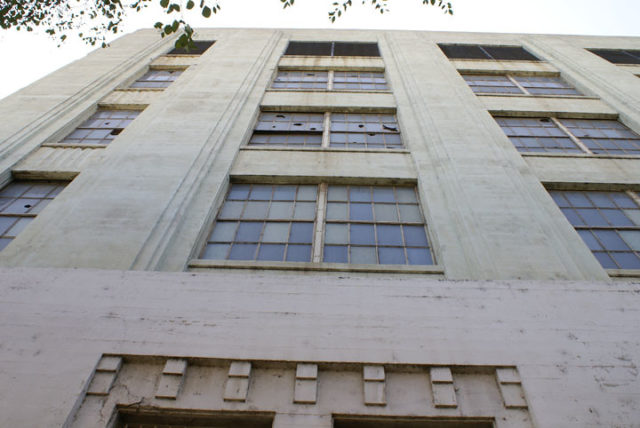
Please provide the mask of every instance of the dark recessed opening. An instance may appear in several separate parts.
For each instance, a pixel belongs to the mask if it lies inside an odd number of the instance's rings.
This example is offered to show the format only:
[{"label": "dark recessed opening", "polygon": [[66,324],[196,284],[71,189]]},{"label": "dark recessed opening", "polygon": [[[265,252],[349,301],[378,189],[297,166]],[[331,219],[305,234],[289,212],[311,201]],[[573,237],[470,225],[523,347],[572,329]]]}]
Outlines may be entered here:
[{"label": "dark recessed opening", "polygon": [[188,49],[182,48],[175,48],[168,52],[168,55],[186,54],[191,55],[201,55],[210,47],[216,42],[214,41],[194,41],[194,46]]},{"label": "dark recessed opening", "polygon": [[154,428],[158,427],[169,428],[272,428],[273,422],[273,416],[269,414],[252,414],[228,413],[206,414],[200,412],[178,411],[141,411],[134,413],[130,413],[121,410],[118,414],[117,421],[115,428]]},{"label": "dark recessed opening", "polygon": [[334,423],[333,428],[494,428],[494,424],[492,420],[484,418],[459,418],[451,419],[433,418],[429,419],[425,418],[387,418],[365,417],[334,417]]}]

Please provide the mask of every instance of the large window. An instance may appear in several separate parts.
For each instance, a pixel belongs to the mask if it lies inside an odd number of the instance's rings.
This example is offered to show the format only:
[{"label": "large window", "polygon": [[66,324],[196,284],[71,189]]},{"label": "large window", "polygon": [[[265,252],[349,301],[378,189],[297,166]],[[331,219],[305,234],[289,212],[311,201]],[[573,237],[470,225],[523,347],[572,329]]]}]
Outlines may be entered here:
[{"label": "large window", "polygon": [[323,261],[328,262],[367,264],[400,264],[423,265],[433,264],[424,222],[414,187],[348,186],[329,185],[328,190]]},{"label": "large window", "polygon": [[497,117],[496,120],[506,134],[520,152],[581,153],[619,155],[640,155],[640,136],[619,122],[614,120],[570,119],[546,118],[513,118]]},{"label": "large window", "polygon": [[[310,146],[321,147],[326,140],[326,147],[341,148],[382,149],[398,149],[403,147],[396,116],[392,114],[359,113],[310,113],[262,112],[259,117],[253,134],[248,145],[265,145],[309,147]],[[324,127],[326,116],[330,124],[329,130]]]},{"label": "large window", "polygon": [[379,57],[380,55],[377,43],[361,42],[312,42],[290,41],[284,55],[324,56],[364,56]]},{"label": "large window", "polygon": [[345,71],[305,71],[301,70],[287,71],[281,70],[273,81],[272,86],[273,89],[315,89],[345,91],[385,91],[389,89],[383,72]]},{"label": "large window", "polygon": [[140,111],[136,110],[111,110],[101,109],[95,113],[62,140],[58,143],[63,144],[104,145],[108,144],[118,135],[139,115]]},{"label": "large window", "polygon": [[361,264],[428,265],[434,264],[425,224],[414,187],[388,186],[283,185],[232,184],[201,256],[206,259],[324,262]]},{"label": "large window", "polygon": [[215,41],[194,41],[192,46],[188,49],[182,48],[175,48],[168,52],[168,55],[201,55],[215,43]]},{"label": "large window", "polygon": [[463,75],[463,77],[474,92],[480,94],[513,94],[536,95],[582,95],[561,78],[557,76],[529,76],[507,75],[477,75]]},{"label": "large window", "polygon": [[622,49],[587,49],[591,52],[614,64],[640,64],[640,50]]},{"label": "large window", "polygon": [[0,189],[0,251],[8,245],[64,188],[68,184],[64,182],[27,181],[15,181]]},{"label": "large window", "polygon": [[234,184],[229,190],[226,200],[219,213],[217,222],[209,238],[202,257],[209,259],[251,260],[292,261],[311,261],[311,247],[316,216],[317,186],[286,186]]},{"label": "large window", "polygon": [[516,46],[503,46],[481,45],[447,44],[439,44],[440,48],[447,57],[451,59],[476,59],[499,60],[513,60],[536,61],[541,61],[522,47]]},{"label": "large window", "polygon": [[629,192],[571,191],[550,191],[551,195],[564,214],[580,235],[604,268],[623,269],[640,269],[640,198],[637,193]]},{"label": "large window", "polygon": [[178,78],[182,74],[182,70],[150,70],[130,85],[130,88],[144,88],[148,89],[151,88],[155,89],[160,88],[166,88]]}]

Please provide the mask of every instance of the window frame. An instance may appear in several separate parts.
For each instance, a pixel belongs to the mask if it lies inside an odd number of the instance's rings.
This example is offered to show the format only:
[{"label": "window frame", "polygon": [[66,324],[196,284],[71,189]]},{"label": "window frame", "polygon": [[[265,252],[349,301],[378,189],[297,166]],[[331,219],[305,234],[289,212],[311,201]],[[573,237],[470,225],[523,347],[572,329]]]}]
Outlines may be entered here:
[{"label": "window frame", "polygon": [[[186,71],[188,67],[159,67],[151,66],[134,80],[128,83],[126,87],[119,88],[121,90],[146,91],[163,91],[170,86]],[[148,75],[154,72],[179,72],[178,76],[177,76],[172,80],[158,80],[157,82],[167,83],[163,86],[153,87],[146,87],[142,86],[138,87],[132,86],[138,83],[140,83],[142,79]],[[149,80],[143,80],[146,81],[151,81]]]},{"label": "window frame", "polygon": [[[343,93],[347,92],[362,93],[391,93],[392,91],[384,70],[348,70],[326,69],[319,70],[295,68],[279,68],[276,72],[267,90],[272,91],[287,91],[332,92]],[[362,73],[381,74],[385,83],[373,83],[373,85],[384,85],[385,89],[356,89],[350,88],[340,89],[336,89],[335,84],[335,77],[336,73]],[[281,73],[327,73],[326,85],[323,87],[314,88],[292,87],[288,88],[280,87],[274,87]],[[358,80],[359,85],[367,84]],[[304,82],[301,80],[296,80],[293,82]],[[373,77],[374,80],[379,77]]]},{"label": "window frame", "polygon": [[[637,232],[640,236],[640,223],[629,225],[618,225],[612,224],[611,217],[599,213],[604,210],[611,211],[622,211],[626,208],[636,212],[640,219],[640,195],[637,188],[633,190],[629,188],[620,189],[605,185],[593,186],[581,186],[577,188],[559,183],[548,183],[544,186],[558,209],[569,224],[577,233],[583,243],[594,256],[602,267],[611,276],[640,276],[640,268],[608,267],[604,266],[595,252],[603,253],[616,264],[620,266],[618,262],[608,254],[630,252],[640,259],[640,247],[636,249],[632,248],[626,238],[620,237],[619,231],[626,231]],[[623,194],[634,203],[635,207],[623,207],[617,202],[613,202],[613,206],[600,206],[595,203],[595,199],[591,194]],[[594,234],[594,231],[615,232],[618,236],[627,246],[630,251],[626,251],[607,248],[601,238]],[[599,216],[607,221],[608,225],[601,224],[591,225],[586,223],[587,219],[578,210],[596,210]],[[564,195],[568,193],[580,193],[591,205],[574,204]],[[602,248],[593,249],[580,231],[591,233],[590,239]],[[565,209],[570,210],[577,220],[579,220],[584,224],[574,224],[569,215],[565,214]],[[556,196],[558,194],[569,203],[561,205]],[[623,216],[632,223],[635,221],[624,212]],[[615,200],[607,196],[611,201]]]},{"label": "window frame", "polygon": [[[606,118],[608,119],[599,118],[589,119],[579,118],[548,116],[536,116],[526,117],[504,116],[495,115],[493,117],[496,122],[502,129],[505,135],[511,142],[516,150],[522,155],[540,155],[604,157],[608,158],[621,157],[626,157],[637,159],[640,155],[640,149],[628,149],[639,153],[609,153],[602,147],[599,149],[591,149],[585,141],[587,141],[587,137],[576,135],[576,132],[571,130],[573,128],[562,121],[603,121],[614,122],[622,126],[638,137],[630,140],[639,142],[637,144],[640,148],[640,135],[616,118],[616,119]],[[569,138],[578,151],[554,150],[529,151],[523,150],[519,150],[519,146],[516,145],[500,123],[498,119],[535,120],[543,121],[546,120],[552,123],[554,128],[560,131],[565,136],[555,136],[558,138]],[[605,139],[610,140],[630,141],[629,139],[609,137]],[[521,135],[515,135],[512,137],[524,138],[529,136]],[[561,146],[547,148],[561,149]],[[545,137],[543,136],[530,136],[532,138]],[[599,139],[596,137],[588,137],[590,139]],[[597,153],[592,150],[603,150]],[[604,128],[594,128],[597,129],[606,129]]]},{"label": "window frame", "polygon": [[[586,48],[587,51],[607,61],[612,64],[617,65],[640,65],[640,49],[622,49],[600,48]],[[605,56],[609,54],[626,55],[632,59],[632,62],[613,61]]]},{"label": "window frame", "polygon": [[[103,128],[106,129],[113,129],[110,133],[115,136],[105,144],[95,143],[66,142],[64,141],[77,131],[85,129],[103,129],[101,128],[93,128],[83,125],[87,124],[92,120],[96,120],[101,119],[96,116],[103,112],[137,112],[136,117],[129,119],[120,119],[132,122],[145,110],[146,106],[139,108],[115,108],[113,107],[109,108],[98,105],[83,115],[77,117],[75,121],[57,132],[41,146],[46,147],[60,148],[58,147],[80,148],[104,149],[108,147],[126,128],[130,123],[126,126],[122,128]],[[113,134],[113,130],[119,130],[116,134]]]},{"label": "window frame", "polygon": [[[478,96],[513,96],[536,97],[542,97],[547,98],[551,97],[564,98],[589,98],[584,94],[576,88],[570,85],[559,73],[555,74],[525,74],[509,72],[505,73],[469,72],[461,72],[460,74],[474,94]],[[575,94],[531,93],[530,85],[525,85],[518,78],[541,78],[558,79],[567,86],[561,88],[575,91]],[[510,87],[515,88],[518,92],[481,92],[474,90],[475,85],[471,85],[467,77],[471,78],[474,76],[483,78],[488,77],[504,77],[510,83]]]},{"label": "window frame", "polygon": [[[287,46],[281,56],[308,56],[339,57],[358,57],[381,58],[379,46],[377,41],[358,41],[354,42],[350,41],[313,41],[289,40]],[[336,46],[340,49],[356,46],[354,45],[361,45],[369,49],[375,48],[377,55],[363,55],[359,54],[353,55],[336,55]],[[286,53],[292,50],[302,50],[305,44],[308,45],[316,45],[317,49],[327,51],[328,55],[309,53]]]},{"label": "window frame", "polygon": [[[194,257],[190,261],[188,265],[191,270],[196,269],[222,268],[292,270],[328,271],[345,272],[353,271],[360,272],[395,272],[433,274],[442,275],[445,271],[438,263],[437,247],[426,221],[425,209],[419,193],[417,183],[413,181],[407,181],[399,183],[372,184],[363,180],[346,184],[323,180],[295,182],[262,182],[258,184],[277,185],[289,185],[293,186],[303,184],[317,186],[316,215],[314,222],[313,238],[311,252],[311,261],[307,262],[274,261],[262,260],[237,260],[205,259],[200,257],[205,253],[207,243],[219,220],[219,215],[222,210],[232,186],[236,184],[255,184],[255,181],[237,180],[232,180],[225,192],[225,196],[216,207],[214,220],[210,223],[198,246],[194,248]],[[359,264],[328,262],[323,261],[327,220],[327,197],[329,185],[346,185],[372,187],[388,187],[413,189],[425,234],[428,243],[426,248],[431,258],[432,264],[408,264],[408,259],[406,264]]]},{"label": "window frame", "polygon": [[[330,111],[322,113],[318,112],[292,112],[263,110],[258,113],[253,130],[246,142],[241,148],[245,149],[292,150],[349,151],[358,151],[390,153],[394,152],[407,153],[408,151],[403,138],[400,123],[396,112],[385,109],[379,111],[353,112]],[[262,116],[267,114],[282,115],[280,116],[291,115],[323,114],[322,130],[305,131],[303,128],[298,131],[287,131],[258,129],[261,123]],[[321,145],[315,144],[310,145],[302,144],[282,144],[256,143],[251,141],[257,136],[264,135],[278,135],[276,134],[299,135],[322,135]],[[351,116],[359,115],[368,117],[377,115],[381,119],[376,122],[360,121],[358,127],[364,131],[352,131],[347,125],[343,131],[334,130],[334,124],[345,123],[353,123],[331,119],[340,115]],[[346,141],[344,146],[331,145],[332,134],[357,135],[363,134],[363,143]],[[381,135],[382,143],[367,142],[367,137],[377,136]],[[367,123],[380,123],[380,130],[367,130]],[[393,116],[393,122],[385,122],[382,118]],[[392,144],[394,139],[398,140],[399,144]],[[390,124],[395,125],[395,130]],[[396,137],[385,137],[395,135]]]},{"label": "window frame", "polygon": [[[11,180],[0,188],[0,255],[2,250],[11,244],[19,235],[46,207],[50,203],[70,184],[70,180]],[[26,185],[29,186],[16,197],[10,198],[4,198],[3,194],[8,187]],[[28,203],[22,208],[28,208],[23,212],[5,212],[5,210],[21,200],[24,201],[38,201],[34,204]],[[28,193],[32,191],[35,185],[54,186],[42,196],[28,196]],[[14,235],[7,234],[17,227],[20,229]],[[23,219],[29,219],[26,225],[20,226],[17,224],[24,221]],[[3,202],[3,199],[13,199],[13,201]],[[43,206],[41,205],[44,201],[48,201]]]},{"label": "window frame", "polygon": [[[479,44],[457,43],[437,43],[437,45],[445,56],[450,60],[484,61],[515,61],[538,62],[544,62],[544,60],[539,58],[521,45],[517,46],[513,45],[501,45]],[[498,49],[521,49],[525,55],[531,57],[526,59],[520,58],[496,58],[496,52],[492,53],[488,50],[495,50]],[[448,48],[477,48],[481,56],[478,57],[471,54],[467,56],[456,57],[449,56],[450,54],[454,55],[454,52],[448,52]]]}]

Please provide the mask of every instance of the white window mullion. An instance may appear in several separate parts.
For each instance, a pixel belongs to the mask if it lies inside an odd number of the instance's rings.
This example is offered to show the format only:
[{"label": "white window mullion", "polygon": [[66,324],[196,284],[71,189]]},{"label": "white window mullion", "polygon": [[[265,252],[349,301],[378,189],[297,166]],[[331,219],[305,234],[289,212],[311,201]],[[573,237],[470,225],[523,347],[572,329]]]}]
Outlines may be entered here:
[{"label": "white window mullion", "polygon": [[331,117],[331,113],[329,112],[325,112],[324,117],[323,129],[322,142],[321,147],[326,148],[330,147],[330,137]]},{"label": "white window mullion", "polygon": [[327,200],[327,193],[328,185],[325,183],[321,183],[318,187],[318,194],[316,210],[316,221],[314,231],[314,235],[312,251],[312,262],[317,263],[323,262],[322,261],[323,239],[324,235]]},{"label": "white window mullion", "polygon": [[550,117],[551,121],[569,136],[569,137],[578,147],[584,151],[589,154],[594,154],[587,146],[574,135],[573,135],[569,129],[556,118],[554,117]]}]

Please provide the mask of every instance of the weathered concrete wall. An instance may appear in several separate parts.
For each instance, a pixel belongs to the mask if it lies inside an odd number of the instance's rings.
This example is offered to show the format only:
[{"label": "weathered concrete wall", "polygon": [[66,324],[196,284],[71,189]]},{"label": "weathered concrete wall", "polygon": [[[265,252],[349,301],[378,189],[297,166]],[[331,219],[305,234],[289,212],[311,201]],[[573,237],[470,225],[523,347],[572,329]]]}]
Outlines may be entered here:
[{"label": "weathered concrete wall", "polygon": [[[137,354],[287,361],[314,361],[452,365],[517,365],[536,428],[579,427],[635,427],[640,417],[639,336],[640,283],[512,281],[434,281],[415,275],[303,274],[221,271],[206,273],[169,273],[5,268],[0,270],[0,359],[0,426],[58,427],[65,421],[101,353]],[[329,412],[328,401],[321,400],[317,407]]]}]

